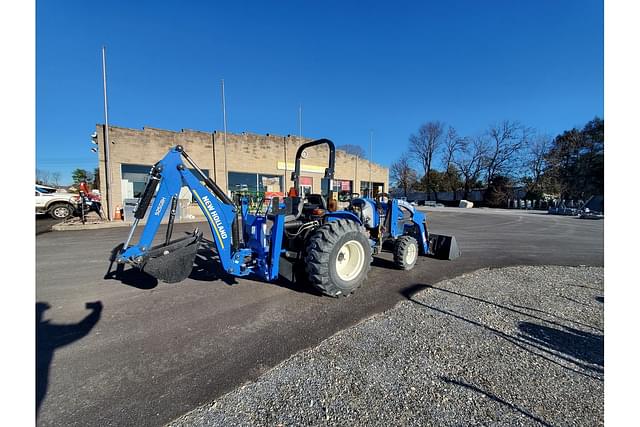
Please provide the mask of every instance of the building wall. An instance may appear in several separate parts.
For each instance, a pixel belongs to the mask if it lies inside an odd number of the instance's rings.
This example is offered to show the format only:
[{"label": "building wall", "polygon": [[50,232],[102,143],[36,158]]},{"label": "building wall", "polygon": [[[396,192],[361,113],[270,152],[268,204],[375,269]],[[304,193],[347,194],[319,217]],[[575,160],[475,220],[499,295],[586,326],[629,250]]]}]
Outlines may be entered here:
[{"label": "building wall", "polygon": [[[225,135],[221,132],[210,133],[188,130],[178,132],[146,127],[141,130],[109,126],[111,173],[113,206],[109,207],[112,216],[117,206],[122,206],[123,198],[121,183],[122,178],[121,169],[122,164],[133,164],[152,165],[163,157],[170,148],[176,145],[182,145],[200,168],[209,170],[210,175],[223,190],[227,191],[227,174],[225,174],[225,157],[227,172],[241,172],[260,173],[283,176],[284,192],[293,185],[290,179],[297,148],[310,139],[293,136],[263,135],[248,133],[237,134],[227,133],[225,146]],[[337,149],[335,179],[353,181],[352,191],[359,192],[361,183],[370,181],[369,168],[371,166],[371,181],[384,183],[384,191],[388,191],[388,169]],[[324,170],[328,163],[328,150],[325,145],[307,149],[307,157],[301,161],[302,176],[313,178],[313,193],[319,193]],[[104,125],[97,125],[99,156],[100,182],[100,191],[106,201],[106,172],[104,150]]]}]

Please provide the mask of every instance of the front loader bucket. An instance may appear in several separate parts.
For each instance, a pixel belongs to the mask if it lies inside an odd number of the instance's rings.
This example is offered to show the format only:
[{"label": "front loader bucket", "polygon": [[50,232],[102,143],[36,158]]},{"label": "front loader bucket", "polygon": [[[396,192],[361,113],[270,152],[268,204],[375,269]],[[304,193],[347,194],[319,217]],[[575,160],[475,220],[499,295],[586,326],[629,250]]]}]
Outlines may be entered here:
[{"label": "front loader bucket", "polygon": [[461,252],[458,246],[455,236],[440,235],[434,234],[429,234],[429,252],[427,255],[438,259],[451,260],[458,258],[461,254]]},{"label": "front loader bucket", "polygon": [[197,252],[203,232],[199,232],[171,242],[167,245],[157,246],[150,249],[147,255],[148,259],[141,268],[142,271],[166,283],[177,283],[187,278],[191,273]]}]

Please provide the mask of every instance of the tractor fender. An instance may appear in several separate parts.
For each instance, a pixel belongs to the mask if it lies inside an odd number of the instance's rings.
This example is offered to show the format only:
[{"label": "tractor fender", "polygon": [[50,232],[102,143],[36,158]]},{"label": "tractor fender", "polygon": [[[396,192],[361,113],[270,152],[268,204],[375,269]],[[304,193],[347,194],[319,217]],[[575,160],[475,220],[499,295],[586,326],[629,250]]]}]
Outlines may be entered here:
[{"label": "tractor fender", "polygon": [[325,219],[328,221],[334,221],[340,219],[346,219],[351,220],[355,222],[360,225],[363,225],[359,217],[353,213],[348,211],[335,211],[333,212],[327,212],[325,215]]},{"label": "tractor fender", "polygon": [[408,202],[404,200],[403,200],[400,199],[396,200],[399,206],[401,206],[408,210],[409,210],[413,215],[416,211],[413,205],[412,205]]}]

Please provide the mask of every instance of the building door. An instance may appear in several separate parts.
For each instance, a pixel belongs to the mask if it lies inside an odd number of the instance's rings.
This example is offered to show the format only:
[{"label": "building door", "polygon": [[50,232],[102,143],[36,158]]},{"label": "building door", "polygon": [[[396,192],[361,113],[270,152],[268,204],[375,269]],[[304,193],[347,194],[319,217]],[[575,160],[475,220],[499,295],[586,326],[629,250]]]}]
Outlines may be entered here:
[{"label": "building door", "polygon": [[373,187],[373,194],[374,198],[379,193],[383,193],[384,191],[384,183],[378,182],[374,182],[372,183]]}]

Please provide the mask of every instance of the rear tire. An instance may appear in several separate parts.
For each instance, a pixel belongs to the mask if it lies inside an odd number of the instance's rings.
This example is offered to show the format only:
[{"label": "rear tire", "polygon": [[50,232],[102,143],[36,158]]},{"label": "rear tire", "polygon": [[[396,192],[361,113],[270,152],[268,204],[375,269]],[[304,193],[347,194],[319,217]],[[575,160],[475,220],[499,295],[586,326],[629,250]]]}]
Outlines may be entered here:
[{"label": "rear tire", "polygon": [[413,237],[405,235],[396,239],[394,249],[394,263],[396,267],[402,270],[411,270],[416,264],[419,252],[417,240]]},{"label": "rear tire", "polygon": [[330,221],[318,228],[308,240],[306,248],[305,267],[309,283],[326,295],[333,297],[347,296],[360,287],[366,279],[371,266],[372,257],[370,244],[363,227],[353,221],[345,219],[339,219],[334,221]]},{"label": "rear tire", "polygon": [[69,218],[73,215],[73,209],[71,205],[66,203],[58,203],[51,206],[48,211],[50,216],[55,219],[62,220]]}]

